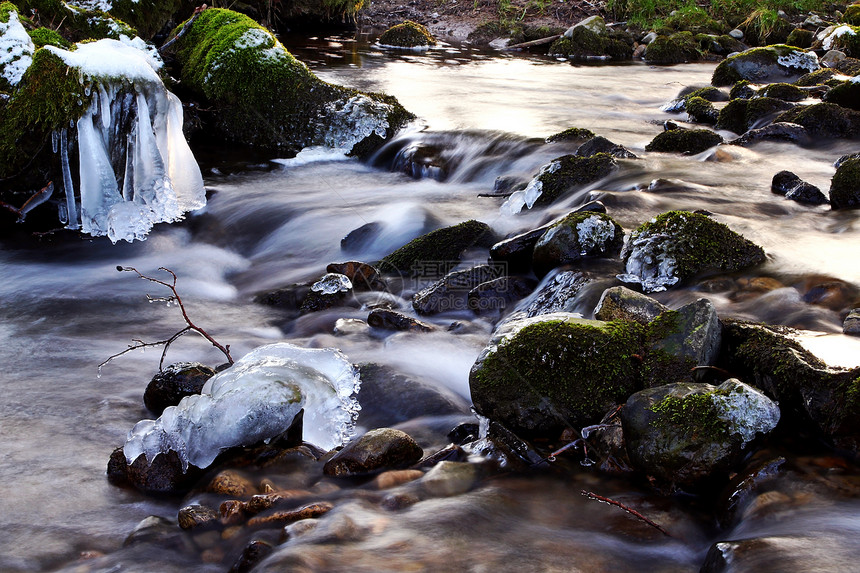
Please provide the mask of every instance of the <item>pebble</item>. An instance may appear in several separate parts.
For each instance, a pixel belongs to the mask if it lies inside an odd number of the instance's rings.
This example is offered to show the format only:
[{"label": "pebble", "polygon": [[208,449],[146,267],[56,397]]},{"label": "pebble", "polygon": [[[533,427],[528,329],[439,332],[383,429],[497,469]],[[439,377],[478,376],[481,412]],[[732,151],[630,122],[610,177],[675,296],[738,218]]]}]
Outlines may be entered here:
[{"label": "pebble", "polygon": [[263,516],[255,517],[247,521],[247,526],[251,528],[281,525],[305,519],[318,517],[330,511],[334,507],[331,503],[325,502],[319,502],[306,505],[294,510],[289,510],[279,511]]},{"label": "pebble", "polygon": [[256,488],[251,480],[245,477],[240,473],[233,470],[225,470],[216,475],[210,482],[204,490],[208,492],[235,497],[245,497],[256,493]]},{"label": "pebble", "polygon": [[193,504],[180,509],[178,513],[178,522],[180,527],[185,530],[204,526],[219,524],[219,512],[211,508],[197,504]]},{"label": "pebble", "polygon": [[843,323],[843,332],[844,334],[860,336],[860,308],[855,308],[849,312]]},{"label": "pebble", "polygon": [[380,490],[392,488],[415,480],[424,476],[424,472],[417,470],[406,469],[408,470],[393,470],[384,472],[376,477],[372,482],[373,486]]}]

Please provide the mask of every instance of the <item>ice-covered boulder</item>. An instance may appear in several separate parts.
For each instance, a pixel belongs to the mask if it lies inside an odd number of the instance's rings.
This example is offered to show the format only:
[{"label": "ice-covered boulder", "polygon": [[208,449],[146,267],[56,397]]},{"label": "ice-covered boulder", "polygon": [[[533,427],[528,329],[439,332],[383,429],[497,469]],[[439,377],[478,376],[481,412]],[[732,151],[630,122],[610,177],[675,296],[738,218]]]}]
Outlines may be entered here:
[{"label": "ice-covered boulder", "polygon": [[727,58],[718,65],[712,76],[712,85],[717,86],[730,85],[741,80],[747,80],[758,83],[763,83],[777,81],[785,81],[789,78],[797,79],[803,74],[820,69],[817,55],[813,52],[790,46],[780,44],[765,47],[753,48]]},{"label": "ice-covered boulder", "polygon": [[344,443],[352,435],[354,422],[360,407],[355,397],[360,384],[358,370],[336,349],[308,349],[285,343],[275,343],[255,349],[231,366],[208,380],[201,393],[183,398],[177,406],[167,407],[158,419],[139,421],[130,432],[122,450],[127,464],[131,467],[142,455],[147,464],[153,464],[161,456],[178,459],[183,474],[191,467],[206,468],[225,450],[238,446],[247,446],[272,439],[289,429],[298,413],[304,408],[304,439],[326,449],[331,449]]},{"label": "ice-covered boulder", "polygon": [[217,135],[227,140],[258,147],[297,151],[307,146],[321,145],[360,155],[377,146],[413,117],[392,97],[379,94],[368,94],[321,81],[283,46],[274,35],[245,15],[225,9],[209,9],[202,12],[175,45],[183,84],[216,108],[214,127]]}]

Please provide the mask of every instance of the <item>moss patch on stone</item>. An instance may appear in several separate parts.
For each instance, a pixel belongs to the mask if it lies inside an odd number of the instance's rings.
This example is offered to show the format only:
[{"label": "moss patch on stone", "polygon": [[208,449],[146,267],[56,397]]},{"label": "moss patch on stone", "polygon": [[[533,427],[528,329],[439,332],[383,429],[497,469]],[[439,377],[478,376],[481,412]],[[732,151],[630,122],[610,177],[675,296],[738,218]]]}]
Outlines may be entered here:
[{"label": "moss patch on stone", "polygon": [[824,68],[808,73],[800,77],[794,84],[800,87],[808,87],[826,84],[836,73],[833,69],[827,68]]},{"label": "moss patch on stone", "polygon": [[832,48],[842,51],[848,56],[854,58],[860,58],[860,26],[850,26],[852,33],[845,33],[841,35],[833,40]]},{"label": "moss patch on stone", "polygon": [[66,40],[58,33],[54,30],[47,28],[42,27],[27,31],[37,49],[49,45],[59,47],[67,50],[71,49],[72,44]]},{"label": "moss patch on stone", "polygon": [[557,168],[548,170],[538,177],[542,185],[542,193],[534,205],[548,205],[576,187],[594,182],[610,175],[617,167],[617,163],[612,155],[605,153],[598,153],[592,156],[584,157],[573,155],[566,155],[554,160],[553,164],[558,164]]},{"label": "moss patch on stone", "polygon": [[696,96],[687,98],[685,106],[687,114],[697,123],[712,124],[716,123],[719,115],[718,111],[711,102],[701,97]]},{"label": "moss patch on stone", "polygon": [[574,26],[569,35],[565,35],[553,42],[550,46],[548,53],[553,56],[564,57],[575,59],[606,56],[614,60],[621,60],[630,59],[632,52],[632,46],[621,37],[617,37],[606,33],[598,33],[586,26]]},{"label": "moss patch on stone", "polygon": [[723,142],[723,138],[718,134],[712,131],[704,129],[695,129],[691,130],[673,130],[661,132],[645,147],[646,151],[667,152],[678,152],[690,154],[697,154]]},{"label": "moss patch on stone", "polygon": [[596,137],[593,131],[584,128],[572,127],[552,135],[546,138],[546,143],[553,143],[565,141],[582,141]]},{"label": "moss patch on stone", "polygon": [[832,209],[853,209],[860,208],[860,159],[849,159],[842,162],[831,180],[830,195],[830,201]]},{"label": "moss patch on stone", "polygon": [[461,253],[471,247],[484,247],[488,248],[496,242],[493,232],[487,224],[472,219],[456,225],[435,230],[413,240],[387,256],[376,266],[383,272],[391,272],[395,271],[408,272],[415,270],[417,265],[430,262],[437,263],[446,268],[440,270],[446,272],[460,260]]},{"label": "moss patch on stone", "polygon": [[860,112],[831,103],[822,103],[805,106],[798,106],[779,115],[774,121],[795,123],[804,126],[812,136],[830,138],[857,138],[860,134]]},{"label": "moss patch on stone", "polygon": [[127,22],[136,29],[141,37],[149,40],[165,27],[171,19],[183,6],[182,0],[113,0],[112,7],[110,13],[123,21]]},{"label": "moss patch on stone", "polygon": [[842,21],[850,25],[855,26],[860,26],[860,4],[852,4],[845,9],[843,16]]},{"label": "moss patch on stone", "polygon": [[647,47],[645,51],[644,58],[647,62],[657,64],[672,64],[696,61],[700,60],[702,56],[698,43],[691,32],[680,32],[669,36],[659,36],[652,41]]},{"label": "moss patch on stone", "polygon": [[402,23],[393,26],[385,31],[379,38],[379,44],[387,46],[408,48],[427,47],[437,44],[436,40],[426,27],[413,21],[407,20]]},{"label": "moss patch on stone", "polygon": [[16,4],[22,13],[31,13],[35,10],[39,15],[40,21],[52,23],[58,33],[72,43],[89,39],[96,40],[106,38],[119,39],[120,35],[125,35],[132,38],[138,34],[134,27],[118,18],[99,10],[88,10],[76,7],[59,0],[16,0]]},{"label": "moss patch on stone", "polygon": [[721,109],[716,124],[716,129],[726,129],[741,134],[751,128],[756,122],[791,108],[791,104],[778,99],[766,97],[751,99],[734,99]]},{"label": "moss patch on stone", "polygon": [[752,81],[766,81],[776,70],[780,70],[784,73],[788,68],[779,64],[779,59],[805,52],[795,47],[779,44],[770,46],[751,49],[725,59],[718,65],[713,74],[711,83],[715,86],[727,86],[744,79]]},{"label": "moss patch on stone", "polygon": [[823,100],[826,102],[836,104],[842,107],[849,108],[855,110],[860,111],[860,83],[849,81],[845,81],[833,87],[824,95]]},{"label": "moss patch on stone", "polygon": [[797,102],[807,98],[806,92],[795,85],[787,83],[773,83],[762,88],[758,93],[763,97],[773,98],[789,102]]}]

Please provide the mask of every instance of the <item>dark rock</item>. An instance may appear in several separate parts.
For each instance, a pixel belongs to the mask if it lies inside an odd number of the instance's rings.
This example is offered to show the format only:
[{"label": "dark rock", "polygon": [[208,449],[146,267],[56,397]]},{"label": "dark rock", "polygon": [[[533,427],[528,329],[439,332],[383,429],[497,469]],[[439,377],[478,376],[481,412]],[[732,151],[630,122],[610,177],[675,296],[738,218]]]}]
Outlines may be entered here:
[{"label": "dark rock", "polygon": [[618,320],[633,321],[646,325],[669,309],[654,299],[623,286],[617,286],[605,290],[602,295],[594,311],[595,318],[604,321]]},{"label": "dark rock", "polygon": [[[306,314],[348,304],[353,290],[352,283],[346,276],[338,273],[328,273],[319,280],[312,284],[299,309],[300,314]],[[358,305],[352,300],[353,306]]]},{"label": "dark rock", "polygon": [[332,263],[326,266],[326,272],[344,275],[350,280],[355,291],[362,291],[385,290],[385,283],[381,280],[379,270],[371,265],[357,261],[349,261],[341,263]]},{"label": "dark rock", "polygon": [[480,284],[468,292],[468,307],[477,314],[482,315],[501,313],[518,301],[531,293],[537,284],[535,280],[526,277],[516,276],[504,276]]},{"label": "dark rock", "polygon": [[790,337],[797,332],[785,327],[774,327],[737,321],[724,321],[723,339],[724,343],[723,359],[731,371],[741,376],[779,402],[785,421],[793,428],[811,430],[829,436],[845,447],[857,449],[860,432],[860,368],[846,369],[829,367]]},{"label": "dark rock", "polygon": [[574,155],[566,155],[558,158],[543,167],[540,172],[529,185],[540,185],[541,194],[537,198],[534,204],[538,206],[549,205],[562,196],[580,186],[592,183],[610,175],[617,167],[617,163],[613,157],[606,153],[600,153],[587,157],[582,157]]},{"label": "dark rock", "polygon": [[810,139],[806,129],[802,126],[795,124],[782,122],[778,122],[756,129],[750,129],[739,138],[729,141],[728,144],[744,146],[760,141],[785,141],[802,145],[808,143]]},{"label": "dark rock", "polygon": [[771,191],[776,194],[785,195],[802,181],[797,175],[789,171],[779,171],[773,178],[771,185]]},{"label": "dark rock", "polygon": [[819,188],[805,181],[801,181],[798,185],[793,188],[786,194],[786,198],[800,203],[814,205],[820,205],[828,203],[828,199]]},{"label": "dark rock", "polygon": [[[141,454],[132,463],[126,465],[126,474],[128,482],[144,493],[174,495],[184,493],[194,485],[202,476],[203,470],[189,463],[187,471],[183,471],[181,460],[176,452],[169,449],[168,453],[159,453],[151,462],[147,462],[145,455]],[[111,459],[118,467],[125,459],[122,449],[115,451]],[[122,456],[122,461],[118,460],[119,456]]]},{"label": "dark rock", "polygon": [[402,431],[389,428],[373,430],[350,442],[333,456],[324,466],[323,470],[325,475],[334,476],[347,476],[364,474],[383,469],[396,469],[408,466],[420,460],[423,455],[423,451],[411,437]]},{"label": "dark rock", "polygon": [[159,416],[167,406],[176,406],[183,397],[195,394],[199,394],[207,380],[217,372],[212,368],[199,363],[183,362],[170,365],[155,375],[148,385],[144,393],[144,403],[147,409]]},{"label": "dark rock", "polygon": [[425,332],[430,332],[437,329],[434,325],[419,320],[397,311],[386,309],[373,309],[368,316],[367,323],[372,327],[398,331]]},{"label": "dark rock", "polygon": [[385,257],[377,266],[384,272],[394,271],[411,272],[423,263],[435,263],[441,265],[445,273],[458,263],[461,254],[469,248],[482,247],[488,248],[496,242],[494,234],[488,225],[474,220],[470,220],[456,225],[435,230],[417,238]]},{"label": "dark rock", "polygon": [[573,127],[552,135],[546,138],[546,143],[554,143],[572,141],[584,141],[595,137],[595,134],[591,131],[584,128]]},{"label": "dark rock", "polygon": [[280,309],[297,314],[303,302],[307,297],[313,283],[306,283],[292,285],[279,289],[265,293],[258,294],[254,299],[255,302]]},{"label": "dark rock", "polygon": [[758,91],[758,96],[777,99],[789,102],[799,102],[807,98],[807,92],[792,84],[781,82],[770,84],[765,86]]},{"label": "dark rock", "polygon": [[794,28],[789,34],[785,41],[787,45],[804,49],[808,49],[812,46],[814,39],[814,33],[809,30],[805,30],[801,28]]},{"label": "dark rock", "polygon": [[682,383],[664,385],[640,391],[630,396],[621,412],[621,417],[629,458],[634,467],[671,488],[677,487],[694,489],[725,475],[740,461],[748,445],[759,434],[765,434],[776,428],[780,415],[779,406],[754,388],[732,379],[716,387],[708,384]]},{"label": "dark rock", "polygon": [[860,111],[845,108],[832,103],[821,103],[805,106],[798,106],[779,115],[774,121],[796,123],[806,128],[810,135],[821,138],[857,138],[860,133]]},{"label": "dark rock", "polygon": [[178,520],[179,526],[183,529],[198,529],[220,525],[220,515],[217,510],[198,504],[194,504],[181,508],[178,513]]},{"label": "dark rock", "polygon": [[243,550],[240,556],[229,570],[229,573],[250,573],[256,565],[273,552],[274,548],[271,544],[264,541],[255,540],[248,543]]},{"label": "dark rock", "polygon": [[247,527],[252,529],[261,528],[282,527],[293,522],[305,519],[317,518],[329,512],[335,506],[328,502],[320,502],[316,503],[308,504],[297,509],[283,510],[276,510],[263,515],[254,517],[248,520]]},{"label": "dark rock", "polygon": [[720,524],[724,529],[728,529],[737,522],[739,515],[753,499],[756,493],[766,484],[774,480],[782,471],[782,467],[786,461],[782,456],[756,465],[745,472],[741,472],[731,480],[721,498],[717,516]]},{"label": "dark rock", "polygon": [[[753,127],[776,117],[779,113],[792,108],[793,104],[774,98],[761,97],[752,99],[735,99],[729,102],[725,107],[720,110],[716,125],[716,129],[726,129],[741,134]],[[785,121],[781,119],[777,121]]]},{"label": "dark rock", "polygon": [[429,315],[444,312],[468,310],[468,295],[471,290],[483,283],[500,277],[506,271],[502,265],[495,264],[493,265],[480,265],[464,270],[451,272],[438,281],[416,293],[412,299],[412,305],[416,312],[423,315]]},{"label": "dark rock", "polygon": [[548,53],[553,56],[577,59],[596,58],[608,58],[616,60],[630,59],[632,52],[632,44],[627,37],[613,34],[608,31],[604,21],[600,16],[592,16],[580,22],[566,30],[562,37],[553,42],[549,48]]},{"label": "dark rock", "polygon": [[182,532],[176,528],[175,522],[164,517],[158,516],[149,516],[137,524],[134,529],[123,542],[123,547],[129,547],[140,544],[157,544],[160,548],[178,550],[182,550],[184,547]]},{"label": "dark rock", "polygon": [[476,440],[479,436],[479,425],[475,423],[463,423],[458,425],[449,432],[448,437],[452,444],[461,445]]},{"label": "dark rock", "polygon": [[692,97],[687,99],[685,108],[687,113],[692,120],[698,123],[708,124],[712,125],[716,123],[719,117],[719,111],[715,108],[711,102],[699,97]]},{"label": "dark rock", "polygon": [[860,152],[848,154],[842,156],[834,163],[834,167],[838,168],[846,161],[850,159],[860,159]]},{"label": "dark rock", "polygon": [[659,35],[647,46],[643,57],[646,61],[653,64],[672,64],[696,61],[700,60],[702,56],[698,43],[691,32],[678,32],[669,36]]},{"label": "dark rock", "polygon": [[361,251],[373,242],[378,237],[382,230],[383,225],[378,222],[369,222],[349,232],[341,241],[341,248],[345,253],[357,252]]},{"label": "dark rock", "polygon": [[843,321],[843,333],[850,335],[860,335],[860,309],[852,309]]},{"label": "dark rock", "polygon": [[618,158],[636,158],[635,154],[631,152],[623,146],[616,144],[601,136],[595,136],[584,143],[577,148],[576,155],[582,157],[589,157],[599,153],[606,153]]},{"label": "dark rock", "polygon": [[528,318],[558,312],[573,312],[578,295],[582,289],[594,281],[594,277],[581,271],[568,270],[559,272],[544,280],[543,286],[530,297],[523,307],[523,317]]},{"label": "dark rock", "polygon": [[597,422],[611,406],[625,399],[635,389],[638,366],[629,356],[637,352],[641,343],[641,327],[635,323],[606,322],[586,320],[570,313],[554,313],[526,319],[506,321],[495,332],[488,346],[481,352],[470,373],[470,386],[473,403],[479,413],[501,423],[520,436],[558,436],[564,428],[585,426]]},{"label": "dark rock", "polygon": [[645,223],[633,231],[622,252],[622,258],[625,264],[625,273],[617,278],[625,282],[639,283],[646,292],[653,292],[665,289],[705,271],[733,272],[765,262],[765,254],[762,249],[727,227],[702,214],[677,211],[660,214],[655,220]]},{"label": "dark rock", "polygon": [[502,196],[508,196],[518,190],[522,190],[528,185],[529,179],[524,177],[513,175],[498,176],[494,182],[492,195]]},{"label": "dark rock", "polygon": [[860,159],[849,159],[842,162],[837,169],[832,179],[829,192],[831,207],[834,209],[853,209],[860,208]]},{"label": "dark rock", "polygon": [[425,26],[409,20],[407,20],[402,23],[391,27],[381,34],[378,40],[379,44],[387,46],[407,48],[428,47],[436,44],[436,40]]},{"label": "dark rock", "polygon": [[665,131],[657,135],[650,143],[646,145],[646,151],[669,152],[678,152],[690,154],[695,154],[700,153],[723,142],[723,138],[718,134],[712,131],[704,129],[694,129],[692,130],[677,130]]},{"label": "dark rock", "polygon": [[757,91],[748,80],[739,80],[732,85],[729,96],[730,100],[739,99],[752,99],[757,95]]},{"label": "dark rock", "polygon": [[777,45],[751,49],[727,58],[717,66],[712,77],[712,85],[717,86],[731,85],[740,80],[746,80],[758,83],[764,83],[795,78],[804,73],[816,70],[820,67],[814,53],[810,53],[798,48],[782,45]]},{"label": "dark rock", "polygon": [[542,235],[535,245],[532,258],[533,269],[538,277],[542,277],[555,267],[576,262],[586,258],[611,256],[620,252],[623,239],[623,230],[610,216],[600,213],[573,213],[554,224]]}]

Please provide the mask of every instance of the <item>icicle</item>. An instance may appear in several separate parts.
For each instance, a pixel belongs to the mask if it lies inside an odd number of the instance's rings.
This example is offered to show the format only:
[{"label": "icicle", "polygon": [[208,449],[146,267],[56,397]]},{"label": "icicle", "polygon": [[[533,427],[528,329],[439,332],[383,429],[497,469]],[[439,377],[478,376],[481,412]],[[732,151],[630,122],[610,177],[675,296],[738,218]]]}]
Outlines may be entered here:
[{"label": "icicle", "polygon": [[92,107],[77,121],[80,171],[81,217],[82,228],[84,232],[97,236],[108,234],[107,216],[111,207],[122,200],[119,194],[111,165],[101,137],[94,129]]},{"label": "icicle", "polygon": [[60,153],[64,190],[66,196],[67,228],[73,230],[79,229],[78,216],[76,206],[74,188],[72,180],[68,154],[67,129],[61,129],[59,139]]},{"label": "icicle", "polygon": [[196,210],[206,205],[205,189],[199,167],[184,137],[183,130],[183,113],[181,100],[170,92],[166,92],[168,107],[166,117],[166,126],[157,132],[164,138],[165,142],[159,145],[168,164],[168,172],[174,187],[179,208],[184,211]]},{"label": "icicle", "polygon": [[181,218],[182,212],[179,208],[173,186],[166,171],[163,158],[157,144],[150,118],[148,103],[143,93],[137,92],[137,108],[138,118],[134,150],[134,201],[138,204],[146,205],[152,210],[155,221],[171,222]]},{"label": "icicle", "polygon": [[58,150],[59,136],[58,132],[56,130],[52,132],[52,151],[55,155],[56,154]]},{"label": "icicle", "polygon": [[114,94],[112,93],[109,95],[102,83],[98,85],[99,92],[99,100],[101,103],[101,120],[104,131],[107,132],[110,128],[112,119],[111,108],[111,104]]},{"label": "icicle", "polygon": [[134,201],[134,163],[133,159],[134,147],[133,142],[136,135],[136,127],[133,127],[126,143],[126,163],[123,184],[123,199],[126,201]]}]

